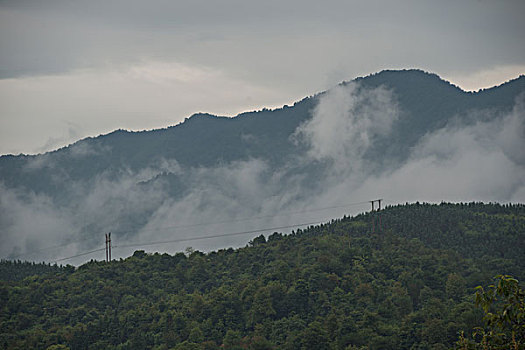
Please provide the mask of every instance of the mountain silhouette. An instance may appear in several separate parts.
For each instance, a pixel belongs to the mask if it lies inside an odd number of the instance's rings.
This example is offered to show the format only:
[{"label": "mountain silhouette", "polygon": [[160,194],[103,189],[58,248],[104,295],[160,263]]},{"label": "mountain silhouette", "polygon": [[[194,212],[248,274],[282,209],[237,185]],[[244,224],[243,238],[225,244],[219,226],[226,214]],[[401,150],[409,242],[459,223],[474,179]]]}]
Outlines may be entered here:
[{"label": "mountain silhouette", "polygon": [[[357,183],[365,181],[371,174],[384,176],[402,167],[419,154],[419,150],[436,133],[475,127],[481,123],[490,127],[504,124],[525,94],[525,75],[499,86],[474,92],[467,92],[433,74],[418,70],[387,70],[369,76],[355,79],[282,108],[242,113],[232,118],[200,113],[193,115],[177,125],[157,130],[134,132],[119,130],[95,137],[90,137],[54,151],[36,155],[5,155],[0,158],[0,190],[5,198],[15,198],[19,206],[31,206],[30,213],[42,213],[42,206],[52,207],[55,214],[74,226],[78,236],[101,230],[109,221],[118,228],[125,227],[129,235],[144,229],[153,218],[166,217],[167,206],[182,205],[198,198],[198,204],[186,210],[190,213],[205,212],[217,202],[219,197],[206,197],[202,193],[220,194],[222,206],[233,201],[240,207],[228,209],[236,214],[246,207],[254,207],[250,214],[266,213],[271,207],[278,211],[309,202],[353,176]],[[4,213],[0,215],[0,232],[12,234],[23,225],[13,224],[15,214]],[[519,137],[504,150],[514,153],[506,158],[515,160],[517,168],[525,166],[519,150],[522,141]],[[338,119],[330,126],[331,110],[352,121]],[[253,205],[262,194],[281,200],[274,203],[261,198],[259,206]],[[26,243],[17,242],[21,251],[30,249]],[[523,113],[517,113],[519,126],[523,124]],[[2,204],[11,210],[15,207],[6,201]],[[454,145],[449,145],[445,152],[453,152]],[[491,140],[490,131],[482,137]],[[448,157],[438,152],[433,157]]]}]

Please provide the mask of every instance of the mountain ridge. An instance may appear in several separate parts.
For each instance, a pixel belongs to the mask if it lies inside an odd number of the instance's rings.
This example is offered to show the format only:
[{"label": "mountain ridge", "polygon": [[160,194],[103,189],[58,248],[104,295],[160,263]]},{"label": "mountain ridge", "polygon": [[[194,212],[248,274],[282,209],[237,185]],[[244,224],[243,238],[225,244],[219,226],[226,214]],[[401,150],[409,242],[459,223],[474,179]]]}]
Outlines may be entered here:
[{"label": "mountain ridge", "polygon": [[[197,150],[189,157],[187,149],[182,152],[174,151],[165,155],[174,158],[183,163],[195,158],[195,153],[203,157],[203,165],[210,165],[215,159],[221,159],[221,155],[205,156],[206,150],[194,141],[200,138],[215,142],[205,148],[217,149],[226,142],[215,138],[220,136],[225,138],[224,128],[235,128],[237,133],[254,129],[263,134],[273,133],[281,135],[281,146],[286,147],[287,138],[300,124],[306,120],[320,97],[328,91],[324,91],[296,102],[291,106],[285,106],[271,110],[265,109],[241,113],[233,117],[218,116],[207,113],[196,113],[177,124],[163,128],[141,131],[131,131],[120,129],[93,137],[88,137],[56,150],[40,154],[30,155],[25,154],[0,156],[0,177],[2,163],[9,159],[30,159],[43,156],[53,156],[67,152],[79,145],[106,145],[110,139],[116,142],[124,141],[123,149],[132,147],[132,143],[138,143],[138,147],[143,147],[145,143],[153,142],[158,147],[163,146],[170,150],[169,144],[175,142],[174,148],[180,149],[181,143],[187,142]],[[408,114],[418,118],[405,118],[401,119],[402,128],[408,129],[413,134],[415,130],[422,130],[428,122],[427,118],[417,117],[432,115],[429,111],[435,110],[439,106],[445,110],[433,116],[432,127],[443,127],[451,114],[456,114],[473,107],[472,98],[490,96],[489,102],[482,101],[476,108],[480,109],[490,108],[501,110],[511,108],[518,93],[525,91],[525,76],[521,76],[495,87],[474,92],[466,92],[435,74],[413,69],[411,70],[386,70],[364,77],[358,77],[351,82],[359,83],[368,88],[372,88],[384,85],[392,89],[400,101],[401,105],[409,104],[422,96],[424,90],[416,82],[432,83],[432,88],[445,91],[447,95],[438,100],[429,100]],[[453,103],[444,103],[447,99],[458,100],[467,105],[454,110]],[[398,91],[414,90],[405,98]],[[412,137],[402,132],[397,137],[401,138]],[[392,77],[401,78],[395,84],[390,81]],[[279,129],[268,127],[274,123],[279,123]],[[411,142],[415,142],[421,135],[415,134]],[[228,151],[235,152],[237,147],[230,147]],[[247,157],[258,157],[249,152]],[[344,82],[338,85],[346,86],[350,82]],[[451,97],[450,92],[459,94]],[[238,125],[252,122],[251,125]],[[186,133],[195,133],[187,137]],[[243,146],[241,142],[234,146]],[[152,138],[158,138],[157,142]],[[135,155],[129,154],[134,157],[141,153]],[[181,142],[175,139],[180,138]],[[436,93],[433,89],[432,94]]]},{"label": "mountain ridge", "polygon": [[[525,76],[495,88],[475,93],[465,92],[433,74],[417,70],[386,71],[340,84],[332,89],[303,99],[290,106],[242,113],[232,118],[203,113],[193,115],[177,125],[151,131],[131,132],[120,129],[111,133],[81,140],[67,147],[40,155],[0,156],[0,232],[2,238],[16,243],[6,245],[4,256],[31,251],[47,236],[59,236],[58,241],[73,242],[75,237],[89,237],[87,250],[96,248],[98,231],[124,231],[129,236],[151,231],[151,227],[173,226],[173,222],[194,223],[263,216],[282,211],[303,211],[311,208],[330,207],[380,196],[402,200],[451,201],[456,200],[515,201],[525,197],[525,177],[520,175],[525,166],[522,155],[525,118],[519,99],[525,96]],[[274,221],[273,226],[287,226],[299,222],[312,222],[319,218],[306,217],[299,219],[286,218]],[[231,225],[225,232],[257,229],[254,223],[246,223],[249,227]],[[27,222],[26,217],[35,218],[36,225]]]},{"label": "mountain ridge", "polygon": [[[23,153],[15,154],[6,154],[0,155],[0,158],[5,157],[11,157],[24,156],[29,157],[42,155],[67,149],[79,142],[86,141],[121,133],[135,134],[152,133],[156,133],[172,129],[194,121],[201,118],[221,119],[226,120],[245,117],[252,117],[258,114],[268,112],[272,113],[277,112],[291,108],[308,100],[315,99],[321,95],[325,94],[328,90],[326,90],[304,98],[295,102],[292,106],[286,105],[272,109],[263,108],[259,110],[248,111],[242,112],[232,117],[216,115],[211,113],[203,112],[194,113],[180,122],[176,124],[154,129],[142,130],[137,130],[117,129],[113,131],[95,136],[89,136],[57,149],[41,153],[33,154],[27,154]],[[387,69],[348,81],[344,81],[339,84],[344,86],[353,82],[371,82],[371,85],[377,86],[384,82],[384,78],[388,76],[408,73],[407,74],[434,79],[437,82],[446,84],[460,92],[471,95],[476,95],[490,93],[503,88],[508,89],[515,84],[519,84],[522,90],[525,85],[525,75],[521,75],[517,77],[488,88],[482,88],[476,91],[467,91],[434,73],[429,72],[419,69],[407,69],[395,70]]]}]

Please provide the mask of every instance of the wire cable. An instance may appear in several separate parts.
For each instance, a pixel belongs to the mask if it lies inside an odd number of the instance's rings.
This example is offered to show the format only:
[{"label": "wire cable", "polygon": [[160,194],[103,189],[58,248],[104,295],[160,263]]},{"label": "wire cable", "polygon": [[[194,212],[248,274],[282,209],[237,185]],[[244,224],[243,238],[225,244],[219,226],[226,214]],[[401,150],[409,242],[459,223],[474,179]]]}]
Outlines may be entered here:
[{"label": "wire cable", "polygon": [[304,223],[300,223],[292,225],[275,227],[267,228],[263,228],[256,230],[238,232],[222,234],[211,235],[195,237],[182,238],[171,240],[151,242],[136,243],[128,244],[124,245],[112,246],[112,248],[120,248],[141,247],[161,244],[183,242],[188,241],[192,241],[206,239],[223,237],[239,235],[275,230],[296,227],[319,224],[327,220],[320,220],[314,222]]},{"label": "wire cable", "polygon": [[[206,239],[216,238],[239,235],[282,229],[289,228],[313,225],[321,223],[331,219],[325,219],[312,222],[304,223],[300,223],[292,225],[283,226],[267,228],[263,228],[255,230],[246,231],[211,235],[195,237],[183,238],[176,239],[163,241],[149,242],[135,243],[120,245],[112,246],[112,249],[118,248],[122,248],[143,247],[161,244],[173,243],[191,241]],[[52,261],[55,262],[59,262],[91,254],[97,252],[103,251],[107,248],[102,248],[94,250],[59,259]]]},{"label": "wire cable", "polygon": [[[343,208],[370,203],[370,201],[363,201],[359,202],[350,203],[334,206],[325,207],[293,212],[288,212],[277,214],[254,217],[250,217],[232,220],[227,220],[212,222],[192,224],[169,226],[139,230],[142,232],[161,231],[167,229],[172,229],[187,228],[220,224],[240,222],[277,217],[287,216],[292,215],[315,212],[331,209]],[[82,239],[65,244],[47,247],[15,255],[10,258],[15,259],[24,256],[29,256],[43,251],[67,247],[72,244],[93,239],[89,236],[88,238]],[[111,231],[115,234],[130,232],[131,229],[125,231],[123,230]]]},{"label": "wire cable", "polygon": [[[166,229],[191,228],[189,227],[205,226],[219,224],[230,223],[243,222],[253,220],[269,218],[286,216],[313,212],[322,211],[330,209],[345,208],[358,205],[367,204],[371,201],[360,201],[362,202],[357,202],[334,206],[313,209],[300,211],[291,212],[287,212],[279,214],[275,214],[262,216],[252,217],[231,220],[217,221],[213,222],[201,223],[182,225],[169,226],[147,229],[140,230],[140,232],[160,231]],[[124,233],[129,231],[127,230],[125,231],[111,231],[114,233]]]},{"label": "wire cable", "polygon": [[96,252],[103,251],[107,248],[101,248],[99,249],[98,249],[86,252],[71,256],[55,260],[53,262],[57,263],[58,262],[68,260],[74,258],[83,256],[91,254]]}]

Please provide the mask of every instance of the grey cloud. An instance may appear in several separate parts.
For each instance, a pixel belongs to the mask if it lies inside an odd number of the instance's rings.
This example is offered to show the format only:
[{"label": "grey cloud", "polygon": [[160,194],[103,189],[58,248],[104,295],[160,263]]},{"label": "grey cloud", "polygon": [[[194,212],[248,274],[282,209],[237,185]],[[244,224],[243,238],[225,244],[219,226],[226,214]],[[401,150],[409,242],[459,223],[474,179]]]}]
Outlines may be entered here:
[{"label": "grey cloud", "polygon": [[[371,161],[364,156],[370,135],[366,132],[364,137],[360,137],[363,131],[371,131],[359,126],[367,125],[370,117],[365,113],[349,113],[356,102],[364,98],[374,102],[378,117],[377,122],[394,121],[397,114],[395,99],[386,91],[369,91],[365,97],[352,95],[356,88],[350,85],[347,89],[339,87],[335,94],[329,93],[322,97],[311,121],[301,127],[298,132],[310,139],[310,155],[316,158],[331,156],[334,165],[328,169],[320,185],[322,189],[316,199],[321,202],[340,201],[344,198],[353,198],[357,199],[379,197],[387,198],[391,203],[421,200],[428,201],[463,201],[480,200],[484,201],[517,202],[524,201],[525,169],[523,161],[525,145],[525,133],[524,94],[519,97],[512,112],[507,116],[489,117],[495,112],[485,111],[471,112],[481,116],[477,122],[474,115],[463,120],[470,121],[462,124],[455,121],[445,127],[423,137],[413,149],[408,158],[396,166],[381,169],[376,167],[362,168],[356,165]],[[338,165],[344,164],[344,171],[336,170]],[[388,122],[382,132],[388,133]],[[376,96],[383,96],[381,101]],[[328,109],[322,106],[327,103]]]},{"label": "grey cloud", "polygon": [[[35,195],[34,193],[18,191],[7,189],[0,183],[0,223],[2,228],[1,235],[2,244],[0,248],[2,255],[8,257],[28,251],[33,251],[47,246],[54,241],[56,246],[65,242],[69,242],[71,236],[79,235],[72,221],[67,212],[57,209],[50,198],[43,195]],[[66,253],[74,253],[73,250],[64,249]]]},{"label": "grey cloud", "polygon": [[355,162],[363,156],[366,151],[378,136],[384,136],[389,133],[392,125],[398,116],[398,110],[390,91],[382,87],[368,91],[360,91],[357,84],[351,83],[347,85],[341,85],[328,91],[321,99],[314,112],[312,118],[298,128],[295,134],[296,138],[306,140],[310,147],[308,154],[313,158],[319,160],[326,158],[334,160],[336,166],[342,166],[346,169],[352,166],[347,161]]},{"label": "grey cloud", "polygon": [[482,201],[521,202],[525,201],[524,193],[525,181],[525,168],[523,160],[525,145],[525,136],[524,132],[525,118],[522,95],[517,101],[512,113],[502,118],[491,121],[484,121],[462,126],[452,125],[425,136],[415,148],[409,159],[397,169],[377,176],[373,175],[360,187],[359,192],[366,192],[372,189],[376,189],[394,201],[410,201],[423,199],[429,201]]},{"label": "grey cloud", "polygon": [[[2,247],[1,252],[2,256],[17,258],[20,254],[23,259],[54,261],[59,258],[100,247],[99,237],[110,230],[123,230],[122,239],[130,232],[129,228],[141,223],[134,220],[154,211],[165,200],[166,195],[159,186],[149,186],[147,189],[139,184],[141,178],[145,173],[154,171],[145,170],[139,174],[124,174],[117,178],[112,178],[103,175],[91,184],[73,183],[65,179],[64,183],[69,187],[69,203],[61,204],[44,195],[36,195],[29,192],[0,187],[0,208],[2,213],[0,218]],[[60,245],[59,249],[40,249]]]},{"label": "grey cloud", "polygon": [[[385,169],[378,174],[365,168],[337,168],[342,164],[349,165],[364,162],[363,156],[374,133],[387,134],[390,130],[387,122],[378,130],[367,123],[372,119],[376,121],[395,120],[397,113],[397,104],[389,91],[382,88],[370,91],[362,91],[353,86],[338,88],[322,97],[311,120],[296,132],[309,139],[311,160],[328,157],[333,160],[311,187],[304,187],[304,178],[290,176],[295,169],[271,170],[263,160],[240,162],[217,168],[193,169],[191,176],[198,185],[182,199],[164,201],[136,239],[140,242],[177,237],[188,237],[225,232],[233,232],[319,220],[368,209],[366,205],[360,207],[308,212],[315,209],[364,200],[381,196],[391,204],[400,202],[422,200],[438,202],[442,200],[465,201],[474,200],[495,201],[524,201],[525,169],[520,161],[524,149],[522,133],[524,120],[522,104],[519,100],[513,112],[502,119],[465,125],[450,125],[424,137],[410,156],[395,169]],[[179,244],[170,248],[182,250],[185,246],[197,244],[200,249],[215,249],[229,245],[238,246],[246,243],[248,237],[219,239]],[[357,103],[364,100],[376,103],[373,113],[351,115]],[[197,228],[161,229],[178,223],[197,224],[204,222],[217,222]],[[269,216],[262,220],[234,221],[238,219]],[[319,120],[323,120],[333,126],[329,132]],[[339,145],[333,145],[328,138],[339,137]],[[329,103],[336,102],[337,109],[326,109]],[[300,213],[287,216],[272,216],[277,213]],[[356,131],[348,131],[349,122]],[[352,145],[359,151],[347,151]],[[505,142],[512,142],[510,149]],[[369,133],[359,138],[362,132]]]},{"label": "grey cloud", "polygon": [[[434,71],[477,70],[504,64],[523,64],[524,49],[521,43],[525,26],[519,15],[525,9],[523,2],[506,0],[499,3],[471,1],[437,3],[433,2],[349,1],[271,1],[259,2],[232,0],[225,2],[199,1],[136,1],[4,1],[0,7],[1,27],[0,44],[3,48],[0,60],[4,77],[65,71],[72,69],[135,62],[152,58],[221,67],[237,77],[243,76],[272,84],[281,75],[292,77],[300,84],[316,79],[316,85],[323,81],[335,65],[344,65],[344,71],[351,76],[371,72],[383,66],[432,66]],[[311,78],[300,78],[308,72]]]},{"label": "grey cloud", "polygon": [[[322,100],[312,121],[302,126],[298,132],[311,147],[310,160],[299,159],[284,168],[273,170],[265,160],[258,159],[236,162],[213,168],[181,168],[175,160],[161,160],[156,164],[136,172],[125,171],[117,178],[104,173],[89,184],[68,182],[67,178],[62,179],[69,188],[71,206],[63,207],[47,199],[46,204],[51,212],[40,211],[41,215],[48,216],[51,223],[56,216],[68,218],[69,222],[63,224],[63,230],[70,231],[69,242],[76,242],[84,235],[90,235],[93,239],[68,248],[81,252],[97,247],[96,233],[102,234],[105,230],[114,232],[115,241],[124,244],[203,236],[212,234],[248,231],[327,219],[342,215],[342,208],[317,212],[311,210],[336,204],[349,203],[350,199],[339,196],[323,196],[318,194],[332,190],[348,173],[342,174],[340,170],[309,187],[304,186],[306,174],[297,173],[295,166],[299,163],[326,156],[338,161],[342,158],[359,158],[376,134],[388,133],[388,127],[378,127],[371,124],[386,118],[394,118],[390,93],[382,88],[360,93],[354,85],[335,89]],[[169,251],[182,250],[189,245],[206,250],[245,244],[252,236],[241,236],[159,246],[154,248]],[[14,242],[10,237],[19,229],[23,215],[9,215],[15,221],[7,226],[7,234],[3,234],[8,247],[18,247],[19,253],[30,252],[35,245],[27,243],[40,234],[37,226],[30,232],[25,232]],[[19,212],[38,211],[41,206],[38,200],[21,200],[21,194],[2,189],[11,202],[18,203],[10,208]],[[181,196],[170,196],[164,185],[165,178],[156,176],[167,174],[185,179],[187,188]],[[101,150],[87,148],[81,144],[70,149],[75,156],[85,156]],[[336,129],[337,135],[325,135],[326,129],[315,130],[322,127],[321,118],[327,118]],[[343,141],[344,148],[340,149],[326,142],[325,137],[335,137]],[[116,256],[128,255],[133,249],[118,249],[117,242]],[[53,165],[48,160],[32,165],[32,169]],[[369,109],[364,108],[365,101],[378,105]],[[337,102],[335,108],[342,111],[328,109],[328,103]],[[50,259],[48,251],[35,255]],[[361,121],[355,114],[359,108],[364,117]],[[359,152],[351,152],[351,146],[359,147]],[[333,111],[337,119],[328,119]],[[345,161],[334,165],[349,164]],[[144,185],[137,185],[142,182],[149,182]],[[327,168],[327,173],[334,172]],[[246,218],[262,218],[250,220]]]},{"label": "grey cloud", "polygon": [[[381,197],[389,204],[410,201],[525,201],[524,126],[525,121],[524,96],[517,100],[515,108],[509,115],[461,124],[453,123],[422,138],[407,158],[392,169],[353,165],[367,163],[366,152],[378,138],[388,136],[399,113],[394,94],[384,88],[369,90],[351,84],[338,87],[321,96],[311,120],[296,130],[297,141],[308,145],[307,156],[292,160],[282,168],[274,169],[263,159],[251,159],[208,168],[183,168],[173,159],[161,160],[140,171],[123,170],[118,176],[101,175],[90,184],[71,183],[71,206],[59,205],[46,197],[0,187],[1,256],[12,256],[47,246],[52,242],[68,244],[64,249],[42,251],[25,257],[50,260],[103,246],[103,233],[113,231],[116,258],[127,256],[137,249],[174,253],[190,246],[202,250],[242,246],[259,233],[272,233],[264,229],[330,219],[367,210],[368,204],[338,208],[333,207]],[[253,230],[257,232],[244,235],[152,245],[144,245],[153,242],[176,240]],[[182,180],[184,191],[175,195],[169,193],[169,181],[174,178]],[[313,164],[318,173],[312,174],[297,165]],[[67,261],[78,264],[94,256],[87,256]],[[81,149],[81,155],[97,150]],[[124,247],[137,242],[137,247]],[[290,232],[291,228],[276,231]]]}]

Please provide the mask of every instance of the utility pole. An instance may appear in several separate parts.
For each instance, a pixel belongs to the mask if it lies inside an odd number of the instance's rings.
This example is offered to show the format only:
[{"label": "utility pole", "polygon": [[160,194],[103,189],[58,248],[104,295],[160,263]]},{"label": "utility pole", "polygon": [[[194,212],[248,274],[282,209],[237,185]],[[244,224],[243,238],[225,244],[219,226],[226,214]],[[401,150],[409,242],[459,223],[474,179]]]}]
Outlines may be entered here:
[{"label": "utility pole", "polygon": [[111,232],[105,234],[105,244],[106,258],[106,262],[112,261],[111,260]]},{"label": "utility pole", "polygon": [[371,200],[370,202],[372,206],[372,211],[375,211],[375,207],[374,205],[377,201],[378,205],[378,209],[376,210],[380,211],[381,209],[381,203],[383,199],[374,199],[376,200]]},{"label": "utility pole", "polygon": [[[379,222],[379,231],[381,231],[382,227],[381,219],[381,215],[379,212],[378,216]],[[381,211],[381,203],[382,199],[378,199],[377,202],[378,200],[378,211]]]},{"label": "utility pole", "polygon": [[374,199],[376,200],[371,200],[370,202],[372,207],[372,211],[375,211],[375,205],[376,201],[378,203],[378,207],[377,211],[380,211],[381,209],[381,203],[383,199]]},{"label": "utility pole", "polygon": [[[372,233],[374,233],[375,229],[375,224],[373,215],[372,216]],[[372,207],[371,212],[373,213],[374,211],[374,205],[375,201],[373,200],[371,201],[370,202]]]},{"label": "utility pole", "polygon": [[[375,211],[381,211],[381,203],[383,199],[376,199],[370,201],[372,209],[371,211],[372,213]],[[375,221],[373,216],[372,218],[372,232],[376,231],[375,230]],[[379,229],[381,229],[381,218],[379,214]],[[379,209],[375,210],[375,205],[376,201],[378,204],[378,208]]]}]

